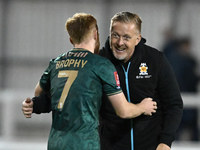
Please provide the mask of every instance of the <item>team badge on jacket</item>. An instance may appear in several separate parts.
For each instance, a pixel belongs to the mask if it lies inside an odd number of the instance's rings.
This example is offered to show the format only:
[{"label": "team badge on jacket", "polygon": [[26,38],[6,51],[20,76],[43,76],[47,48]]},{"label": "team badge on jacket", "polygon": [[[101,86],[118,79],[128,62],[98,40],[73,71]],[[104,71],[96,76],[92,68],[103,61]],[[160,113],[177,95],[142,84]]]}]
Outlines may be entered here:
[{"label": "team badge on jacket", "polygon": [[147,63],[141,63],[140,68],[139,66],[140,71],[139,75],[148,75],[148,71],[147,73],[148,68],[146,64]]},{"label": "team badge on jacket", "polygon": [[139,72],[140,70],[139,75],[140,76],[136,76],[137,79],[142,78],[149,78],[152,76],[148,74],[148,67],[146,63],[141,63],[139,67]]}]

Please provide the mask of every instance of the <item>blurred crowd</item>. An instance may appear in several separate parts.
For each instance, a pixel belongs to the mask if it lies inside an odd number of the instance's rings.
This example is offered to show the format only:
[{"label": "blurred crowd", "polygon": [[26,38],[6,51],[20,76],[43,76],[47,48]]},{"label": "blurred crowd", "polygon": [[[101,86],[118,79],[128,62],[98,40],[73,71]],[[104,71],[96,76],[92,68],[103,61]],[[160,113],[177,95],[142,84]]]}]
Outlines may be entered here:
[{"label": "blurred crowd", "polygon": [[[180,89],[181,93],[198,93],[198,88],[199,80],[200,78],[198,72],[197,74],[198,64],[197,59],[192,52],[191,47],[192,42],[192,38],[188,36],[183,37],[175,37],[173,34],[173,30],[169,29],[164,32],[165,40],[162,50],[167,58],[173,69]],[[198,116],[198,109],[196,108],[184,108],[183,110],[183,114],[181,123],[178,131],[177,134],[176,140],[181,140],[185,138],[184,134],[187,130],[188,139],[187,140],[195,141],[199,141],[199,137]]]}]

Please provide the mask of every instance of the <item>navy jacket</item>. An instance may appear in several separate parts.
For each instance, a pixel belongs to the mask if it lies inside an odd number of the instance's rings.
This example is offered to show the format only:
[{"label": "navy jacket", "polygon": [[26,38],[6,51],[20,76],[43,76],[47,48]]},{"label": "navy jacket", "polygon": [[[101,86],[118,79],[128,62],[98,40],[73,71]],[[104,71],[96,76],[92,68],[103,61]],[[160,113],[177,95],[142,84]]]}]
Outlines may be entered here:
[{"label": "navy jacket", "polygon": [[[103,99],[102,106],[100,113],[100,127],[99,134],[100,132],[102,150],[131,150],[131,144],[134,144],[134,150],[155,150],[159,143],[164,143],[171,147],[171,145],[175,137],[175,134],[178,128],[182,115],[182,111],[183,105],[182,100],[176,80],[173,72],[166,58],[163,53],[149,46],[145,45],[146,40],[143,37],[140,42],[136,47],[133,56],[124,64],[117,60],[113,55],[109,45],[109,38],[106,42],[105,46],[100,51],[100,55],[105,57],[109,59],[115,66],[118,72],[119,77],[121,86],[123,91],[125,95],[128,100],[135,104],[140,103],[143,99],[149,97],[154,99],[157,103],[158,108],[156,113],[151,116],[142,115],[136,118],[132,119],[122,119],[117,116],[112,106],[106,96],[104,95]],[[132,141],[131,138],[131,133],[133,133]]]},{"label": "navy jacket", "polygon": [[[155,150],[159,143],[164,143],[170,146],[175,137],[175,134],[178,128],[182,115],[182,111],[183,105],[182,100],[176,80],[173,72],[168,62],[163,53],[149,46],[145,45],[146,40],[143,38],[136,47],[133,55],[128,62],[124,64],[117,60],[113,55],[109,45],[109,40],[107,40],[105,46],[100,51],[100,55],[109,59],[115,66],[118,72],[122,89],[127,99],[133,103],[137,104],[145,98],[150,97],[157,102],[158,109],[156,113],[151,116],[142,115],[133,119],[122,119],[117,116],[112,106],[106,96],[104,94],[102,101],[102,106],[100,112],[100,123],[99,130],[101,141],[101,150],[131,150],[131,146],[133,143],[135,150]],[[45,113],[51,111],[50,104],[50,97],[46,94],[33,98],[34,105],[33,106],[33,112],[38,113]],[[130,136],[132,132],[134,136]]]}]

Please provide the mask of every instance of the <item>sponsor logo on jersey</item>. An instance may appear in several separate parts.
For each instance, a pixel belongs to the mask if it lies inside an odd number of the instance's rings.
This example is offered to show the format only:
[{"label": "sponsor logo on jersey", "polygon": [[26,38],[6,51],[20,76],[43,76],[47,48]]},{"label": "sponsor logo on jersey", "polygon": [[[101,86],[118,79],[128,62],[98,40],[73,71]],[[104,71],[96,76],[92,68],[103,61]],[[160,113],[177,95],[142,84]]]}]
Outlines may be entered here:
[{"label": "sponsor logo on jersey", "polygon": [[120,84],[119,77],[117,71],[115,71],[114,74],[117,87],[118,90],[120,88]]},{"label": "sponsor logo on jersey", "polygon": [[147,78],[151,78],[152,75],[149,75],[148,72],[148,67],[146,63],[141,63],[139,67],[139,71],[140,71],[138,76],[135,77],[138,79]]}]

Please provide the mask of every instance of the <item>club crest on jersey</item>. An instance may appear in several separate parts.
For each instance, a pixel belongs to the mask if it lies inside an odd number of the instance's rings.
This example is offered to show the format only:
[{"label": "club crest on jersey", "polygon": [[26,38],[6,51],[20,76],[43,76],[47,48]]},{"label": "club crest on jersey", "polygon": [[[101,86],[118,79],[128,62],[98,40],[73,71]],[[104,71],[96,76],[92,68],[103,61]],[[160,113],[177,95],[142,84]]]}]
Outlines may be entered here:
[{"label": "club crest on jersey", "polygon": [[146,63],[141,63],[139,67],[139,72],[140,70],[139,76],[136,76],[137,79],[144,78],[149,78],[152,76],[148,74],[148,67]]}]

